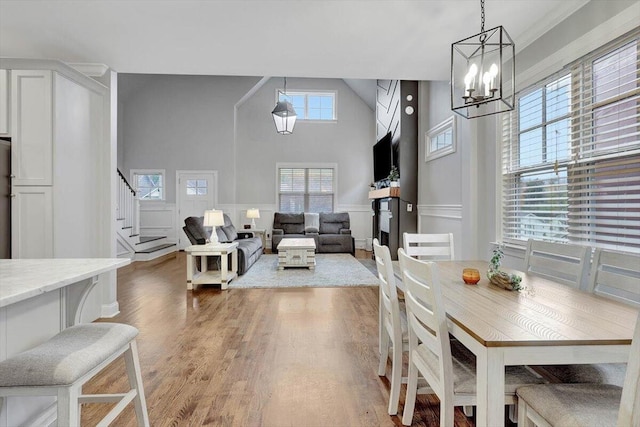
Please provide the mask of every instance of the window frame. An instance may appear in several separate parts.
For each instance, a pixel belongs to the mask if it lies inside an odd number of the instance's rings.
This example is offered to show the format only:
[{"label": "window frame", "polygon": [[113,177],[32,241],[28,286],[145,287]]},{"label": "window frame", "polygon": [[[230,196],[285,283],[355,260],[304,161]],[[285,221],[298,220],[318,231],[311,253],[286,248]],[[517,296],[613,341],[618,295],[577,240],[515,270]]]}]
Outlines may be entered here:
[{"label": "window frame", "polygon": [[305,169],[305,181],[304,204],[304,208],[303,212],[308,212],[308,196],[313,193],[308,193],[308,169],[333,169],[333,180],[332,184],[333,188],[332,197],[332,211],[336,212],[337,205],[338,175],[338,163],[288,163],[284,162],[282,163],[276,163],[275,174],[275,185],[276,191],[275,202],[276,210],[280,213],[280,198],[282,193],[280,190],[280,169]]},{"label": "window frame", "polygon": [[[130,169],[130,181],[133,188],[136,192],[136,199],[142,202],[146,203],[151,202],[162,202],[166,201],[166,194],[167,188],[166,177],[166,173],[165,169]],[[138,183],[137,176],[139,175],[160,175],[163,185],[160,187],[161,191],[161,198],[156,199],[140,198],[140,192],[138,188]]]},{"label": "window frame", "polygon": [[[635,240],[624,238],[635,234],[624,229],[608,228],[598,216],[606,214],[606,206],[600,202],[591,203],[585,208],[585,202],[577,199],[593,200],[602,190],[602,183],[592,177],[600,175],[600,170],[611,167],[607,162],[613,159],[620,164],[639,165],[640,146],[637,141],[624,142],[625,134],[621,133],[616,147],[611,149],[597,147],[601,142],[598,136],[608,131],[597,127],[595,111],[625,100],[625,96],[619,95],[610,100],[600,101],[595,98],[596,74],[594,70],[596,63],[634,43],[636,49],[635,76],[640,71],[640,32],[635,30],[586,54],[544,79],[520,90],[516,95],[516,111],[503,115],[501,148],[498,153],[501,166],[499,176],[500,197],[497,201],[499,216],[498,228],[500,240],[521,248],[527,243],[524,228],[513,225],[507,228],[507,222],[523,209],[518,208],[520,189],[515,190],[518,176],[542,170],[554,171],[554,161],[548,161],[525,168],[511,167],[519,161],[520,136],[523,132],[531,130],[534,126],[521,131],[519,112],[521,98],[569,74],[568,114],[547,120],[543,110],[542,137],[547,138],[546,127],[553,123],[568,119],[567,134],[567,158],[559,160],[555,168],[566,171],[565,195],[567,218],[564,234],[564,242],[580,244],[609,249],[633,252],[640,252],[637,236]],[[610,192],[625,191],[629,188],[622,177],[625,172],[612,172],[615,183]],[[636,215],[625,216],[629,209],[633,209],[633,205],[623,205],[616,208],[616,214],[629,220],[637,230]],[[640,87],[640,79],[636,77],[631,83],[620,82],[614,88],[619,91],[627,84],[631,84],[636,97]],[[625,117],[619,117],[613,123],[618,131],[623,130]],[[546,232],[553,235],[555,225],[550,221]],[[594,146],[586,156],[583,152],[590,144]],[[639,198],[628,192],[631,203]],[[614,66],[625,67],[622,59]],[[547,102],[544,91],[540,100]],[[638,120],[639,114],[629,116]],[[609,236],[614,236],[615,240],[609,240]]]},{"label": "window frame", "polygon": [[[424,149],[425,157],[424,161],[427,162],[456,152],[457,146],[456,117],[453,115],[431,129],[425,134]],[[440,136],[445,134],[451,130],[451,143],[439,148],[432,150],[432,141]]]},{"label": "window frame", "polygon": [[[302,122],[307,123],[336,123],[338,120],[338,113],[337,109],[338,103],[338,90],[287,90],[286,97],[289,103],[292,96],[304,96],[305,102],[304,112],[304,117],[300,115],[300,111],[296,110],[296,123]],[[308,114],[309,106],[308,108],[309,100],[309,96],[331,96],[332,100],[332,107],[333,117],[330,119],[310,119],[306,118]],[[280,95],[286,96],[283,89],[276,89],[275,101],[276,103],[280,101]]]}]

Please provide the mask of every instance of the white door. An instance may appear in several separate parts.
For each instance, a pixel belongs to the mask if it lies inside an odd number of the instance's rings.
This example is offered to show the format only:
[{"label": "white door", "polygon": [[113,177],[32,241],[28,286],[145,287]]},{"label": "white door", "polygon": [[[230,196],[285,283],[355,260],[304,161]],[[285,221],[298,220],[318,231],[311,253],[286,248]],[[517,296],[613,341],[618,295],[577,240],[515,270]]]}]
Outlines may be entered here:
[{"label": "white door", "polygon": [[217,171],[176,171],[177,195],[176,199],[177,203],[178,249],[183,249],[191,244],[183,229],[185,219],[190,216],[203,216],[205,210],[216,208],[217,202]]}]

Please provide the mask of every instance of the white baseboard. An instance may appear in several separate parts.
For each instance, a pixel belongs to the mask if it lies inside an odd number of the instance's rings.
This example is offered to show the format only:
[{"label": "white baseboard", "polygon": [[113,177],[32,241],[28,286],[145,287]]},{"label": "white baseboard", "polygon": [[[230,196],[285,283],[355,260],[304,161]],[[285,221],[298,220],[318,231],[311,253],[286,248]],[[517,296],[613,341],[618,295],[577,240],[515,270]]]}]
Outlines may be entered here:
[{"label": "white baseboard", "polygon": [[110,318],[114,317],[120,313],[119,308],[119,303],[116,301],[110,304],[102,304],[101,309],[101,317],[104,318]]}]

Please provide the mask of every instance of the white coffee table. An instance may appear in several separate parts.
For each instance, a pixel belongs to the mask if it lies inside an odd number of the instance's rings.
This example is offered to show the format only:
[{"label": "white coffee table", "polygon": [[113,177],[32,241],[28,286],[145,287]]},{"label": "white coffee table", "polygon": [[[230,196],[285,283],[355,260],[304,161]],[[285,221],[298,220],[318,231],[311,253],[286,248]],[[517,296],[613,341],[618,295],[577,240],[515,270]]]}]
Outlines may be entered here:
[{"label": "white coffee table", "polygon": [[304,267],[314,271],[315,267],[315,251],[316,247],[314,238],[285,238],[277,245],[278,255],[278,269],[282,270],[286,267]]},{"label": "white coffee table", "polygon": [[[238,261],[237,258],[237,252],[238,242],[220,243],[215,245],[211,244],[189,246],[184,250],[187,254],[187,290],[196,289],[198,284],[220,284],[222,290],[226,290],[229,282],[237,276]],[[207,258],[211,256],[216,256],[221,258],[221,265],[219,271],[213,270],[208,270],[208,262]],[[200,270],[197,269],[194,261],[194,257],[201,257],[200,262]],[[230,270],[228,264],[228,254],[231,254],[232,264]]]}]

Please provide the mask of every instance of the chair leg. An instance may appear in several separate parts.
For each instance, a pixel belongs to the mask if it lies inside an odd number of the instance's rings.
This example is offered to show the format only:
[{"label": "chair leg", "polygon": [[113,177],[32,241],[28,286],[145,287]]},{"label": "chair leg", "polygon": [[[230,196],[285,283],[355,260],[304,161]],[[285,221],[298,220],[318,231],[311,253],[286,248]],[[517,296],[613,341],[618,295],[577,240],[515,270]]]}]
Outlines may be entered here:
[{"label": "chair leg", "polygon": [[71,427],[80,426],[79,407],[79,397],[80,391],[78,386],[73,385],[68,387],[59,387],[57,395],[57,427]]},{"label": "chair leg", "polygon": [[392,371],[390,392],[389,405],[388,411],[389,415],[396,415],[399,401],[400,389],[402,378],[402,343],[393,343],[393,348]]},{"label": "chair leg", "polygon": [[527,403],[520,399],[518,399],[518,410],[517,408],[518,416],[518,427],[535,427],[534,423],[530,420],[527,414],[528,412],[528,407]]},{"label": "chair leg", "polygon": [[409,367],[407,389],[404,408],[403,412],[402,423],[403,425],[410,426],[412,422],[414,413],[417,390],[418,374],[417,368],[411,360],[410,356]]},{"label": "chair leg", "polygon": [[389,346],[390,338],[385,328],[383,328],[381,337],[380,354],[380,359],[378,369],[378,376],[385,376],[386,370],[387,361],[389,352]]},{"label": "chair leg", "polygon": [[130,386],[131,388],[136,390],[136,396],[134,400],[135,411],[139,427],[149,427],[149,422],[145,397],[138,356],[136,339],[130,342],[129,349],[124,354],[126,368]]}]

